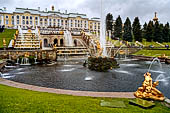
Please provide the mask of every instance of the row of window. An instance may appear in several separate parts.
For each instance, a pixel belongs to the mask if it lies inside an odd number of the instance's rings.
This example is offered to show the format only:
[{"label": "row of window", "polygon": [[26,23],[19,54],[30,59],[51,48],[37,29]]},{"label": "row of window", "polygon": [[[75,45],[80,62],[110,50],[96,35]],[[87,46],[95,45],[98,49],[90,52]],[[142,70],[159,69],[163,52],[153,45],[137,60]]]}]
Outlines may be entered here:
[{"label": "row of window", "polygon": [[[22,24],[25,25],[26,24],[27,25],[31,24],[29,25],[32,25],[32,21],[31,20],[29,24],[29,21],[24,22],[26,21],[24,19]],[[75,27],[83,27],[81,23],[81,26],[80,24],[76,25],[78,24],[75,24]],[[7,26],[9,23],[9,21],[7,19],[6,22]],[[36,20],[35,24],[38,25],[38,22]],[[14,25],[14,21],[12,21],[12,25]],[[19,24],[19,20],[18,19],[17,24]],[[51,26],[53,24],[50,23],[49,25]],[[86,26],[87,28],[86,23],[84,27],[86,28]],[[73,24],[71,24],[71,27],[73,27]],[[97,27],[95,26],[94,27],[95,30]],[[48,23],[45,23],[45,27],[47,24]],[[99,27],[98,25],[98,29],[100,29],[100,26]],[[40,24],[42,25],[42,21]],[[60,24],[57,25],[60,26]],[[89,27],[92,28],[92,26]],[[0,22],[1,24],[1,20]],[[55,27],[55,24],[54,25]],[[67,24],[66,25],[67,27]]]}]

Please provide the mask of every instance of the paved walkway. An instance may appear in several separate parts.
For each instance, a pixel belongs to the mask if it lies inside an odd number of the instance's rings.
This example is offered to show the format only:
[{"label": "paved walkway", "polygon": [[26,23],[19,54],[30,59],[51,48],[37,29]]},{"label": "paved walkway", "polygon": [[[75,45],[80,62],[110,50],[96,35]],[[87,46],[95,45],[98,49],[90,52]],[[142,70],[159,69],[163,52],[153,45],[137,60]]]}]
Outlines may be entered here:
[{"label": "paved walkway", "polygon": [[84,91],[80,91],[66,90],[60,89],[48,88],[36,86],[30,85],[19,83],[4,79],[0,78],[0,84],[9,86],[17,88],[25,89],[34,91],[45,92],[59,94],[63,94],[77,96],[83,96],[98,97],[104,97],[119,98],[135,98],[133,94],[133,92],[96,92]]}]

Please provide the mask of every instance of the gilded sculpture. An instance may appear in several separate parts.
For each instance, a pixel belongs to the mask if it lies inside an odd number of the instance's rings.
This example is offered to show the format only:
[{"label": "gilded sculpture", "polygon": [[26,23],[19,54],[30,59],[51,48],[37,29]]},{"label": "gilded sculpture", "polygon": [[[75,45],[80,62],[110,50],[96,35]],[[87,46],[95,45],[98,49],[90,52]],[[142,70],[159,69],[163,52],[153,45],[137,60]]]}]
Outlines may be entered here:
[{"label": "gilded sculpture", "polygon": [[143,86],[138,88],[138,89],[134,94],[137,98],[148,99],[150,99],[162,101],[166,98],[164,96],[157,88],[156,90],[156,86],[160,85],[159,84],[159,81],[157,81],[152,84],[152,82],[151,73],[148,72],[144,74],[145,79],[142,85]]}]

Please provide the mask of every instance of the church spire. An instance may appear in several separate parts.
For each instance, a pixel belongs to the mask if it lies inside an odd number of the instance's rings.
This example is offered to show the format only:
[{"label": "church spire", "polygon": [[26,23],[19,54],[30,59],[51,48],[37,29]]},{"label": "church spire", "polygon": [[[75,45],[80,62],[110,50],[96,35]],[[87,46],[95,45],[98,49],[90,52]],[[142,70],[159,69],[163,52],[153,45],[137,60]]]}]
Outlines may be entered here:
[{"label": "church spire", "polygon": [[157,14],[157,12],[155,12],[155,17],[153,19],[154,22],[158,21]]}]

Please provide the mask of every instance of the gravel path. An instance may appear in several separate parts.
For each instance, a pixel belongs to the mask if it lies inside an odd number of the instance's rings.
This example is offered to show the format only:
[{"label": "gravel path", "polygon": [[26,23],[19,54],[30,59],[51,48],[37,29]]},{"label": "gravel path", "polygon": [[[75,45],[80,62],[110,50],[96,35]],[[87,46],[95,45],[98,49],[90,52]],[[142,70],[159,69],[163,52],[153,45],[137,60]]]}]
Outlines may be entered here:
[{"label": "gravel path", "polygon": [[36,86],[30,85],[19,83],[4,79],[0,78],[0,84],[9,86],[17,88],[25,89],[34,91],[45,92],[59,94],[63,94],[77,96],[82,96],[97,97],[104,97],[119,98],[135,98],[133,94],[135,92],[98,92],[82,91],[78,91],[66,90],[60,89],[48,88]]}]

